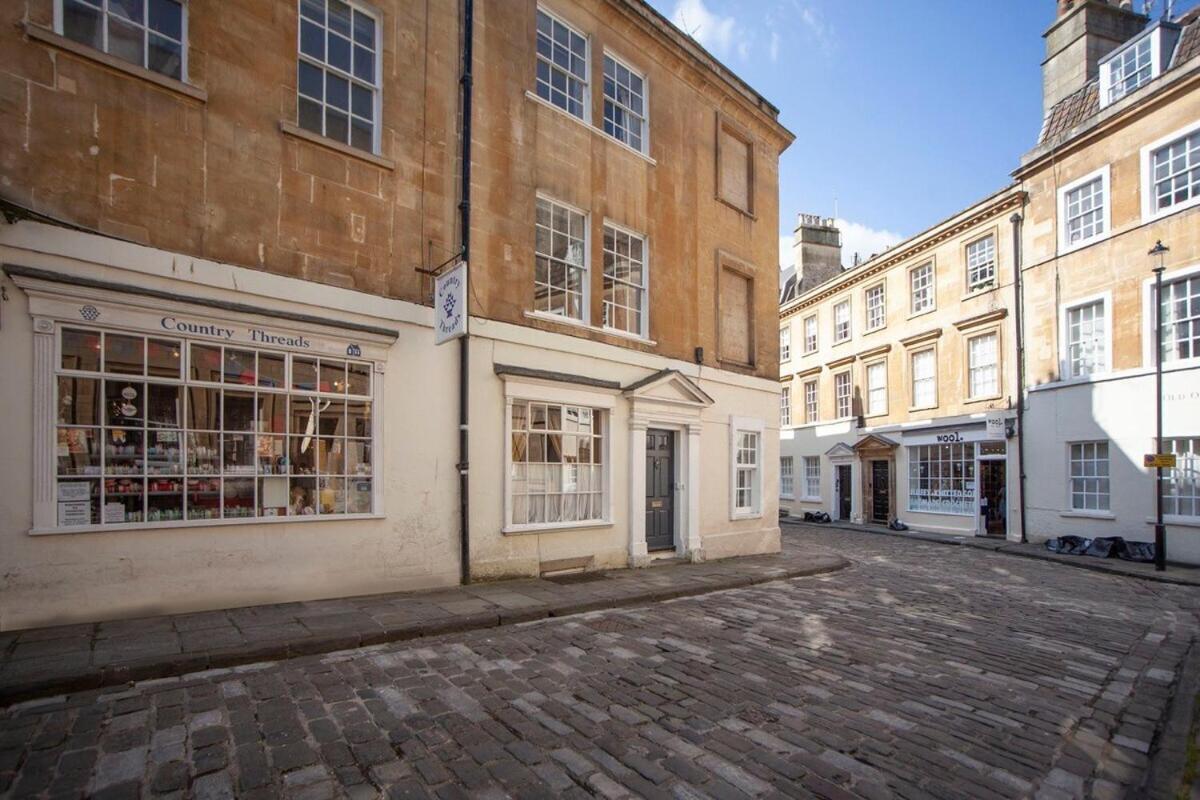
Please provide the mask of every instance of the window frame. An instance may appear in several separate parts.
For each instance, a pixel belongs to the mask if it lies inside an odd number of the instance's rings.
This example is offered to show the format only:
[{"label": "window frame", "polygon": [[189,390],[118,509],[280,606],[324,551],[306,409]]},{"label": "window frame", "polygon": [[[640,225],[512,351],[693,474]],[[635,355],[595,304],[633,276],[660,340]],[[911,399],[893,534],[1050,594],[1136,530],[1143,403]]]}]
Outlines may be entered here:
[{"label": "window frame", "polygon": [[[833,373],[833,384],[835,421],[852,419],[854,415],[854,383],[851,369],[847,368]],[[839,395],[839,379],[844,377],[848,392],[845,397],[847,413],[841,414],[841,399]]]},{"label": "window frame", "polygon": [[143,63],[135,64],[109,52],[108,47],[108,11],[110,0],[85,0],[85,4],[94,4],[99,7],[99,12],[102,18],[102,46],[97,48],[66,36],[65,25],[64,0],[53,0],[52,23],[54,33],[67,39],[75,44],[117,60],[123,65],[133,66],[167,80],[189,84],[189,12],[190,0],[179,0],[181,7],[181,37],[179,41],[181,49],[180,77],[176,78],[148,67],[149,47],[149,0],[143,0],[144,20],[142,24],[134,23],[143,29]]},{"label": "window frame", "polygon": [[[819,348],[819,321],[817,312],[803,318],[802,323],[803,347],[803,354],[808,355],[817,352]],[[809,338],[808,324],[811,319],[812,325],[812,336]],[[809,341],[811,337],[812,347],[809,347]]]},{"label": "window frame", "polygon": [[779,351],[779,357],[780,363],[785,363],[791,360],[791,325],[790,321],[780,328]]},{"label": "window frame", "polygon": [[1140,191],[1143,223],[1159,219],[1200,205],[1200,191],[1186,200],[1162,209],[1156,209],[1155,183],[1153,173],[1153,159],[1155,152],[1163,149],[1200,131],[1200,118],[1142,147],[1140,153]]},{"label": "window frame", "polygon": [[[835,346],[849,341],[853,338],[853,326],[852,322],[853,312],[852,298],[849,296],[845,296],[834,301],[831,305],[831,311],[833,327],[832,339]],[[845,306],[846,310],[845,327],[846,333],[844,337],[839,338],[838,333],[839,328],[838,307]]]},{"label": "window frame", "polygon": [[[864,332],[874,332],[887,327],[887,293],[885,280],[881,280],[863,289],[864,301]],[[872,294],[875,290],[879,290],[881,299],[878,310],[880,318],[878,324],[872,326],[871,322],[873,309],[871,300]]]},{"label": "window frame", "polygon": [[[102,459],[97,472],[61,474],[58,458],[52,458],[47,481],[57,504],[59,482],[99,481],[101,491],[100,522],[83,525],[61,525],[57,522],[33,529],[34,534],[84,533],[213,526],[357,520],[383,518],[384,462],[382,444],[383,381],[379,378],[378,362],[363,356],[340,355],[316,349],[307,351],[243,341],[207,338],[174,330],[150,330],[135,325],[124,327],[94,322],[55,319],[53,331],[53,361],[47,374],[55,410],[60,407],[59,382],[63,379],[127,382],[146,386],[146,395],[141,399],[142,425],[125,426],[108,422],[103,413],[104,395],[98,396],[98,418],[93,424],[59,423],[56,411],[50,417],[49,440],[56,441],[60,429],[88,429],[97,431],[98,458],[107,458],[104,433],[110,430],[140,430],[144,436],[141,472],[107,472]],[[368,512],[322,513],[315,506],[312,514],[261,514],[260,484],[263,478],[289,477],[289,504],[292,476],[313,482],[314,497],[319,499],[322,479],[371,480]],[[142,339],[143,365],[141,374],[115,372],[100,365],[95,371],[63,367],[63,334],[66,329]],[[147,488],[150,481],[179,479],[180,519],[148,520],[151,490],[143,487],[143,520],[104,523],[104,482],[127,478],[140,479]],[[256,366],[260,355],[284,358],[283,385],[274,387],[228,380],[223,361],[219,381],[191,378],[193,346],[224,350],[255,353]],[[369,436],[350,436],[348,415],[343,418],[343,434],[294,434],[290,428],[293,397],[368,403]],[[313,472],[292,474],[290,444],[293,436],[365,443],[370,450],[369,471],[353,476],[344,462],[338,474],[327,474],[317,463],[315,449]],[[178,425],[160,428],[179,435],[178,473],[150,471],[149,434],[152,430],[147,405],[151,385],[179,387]],[[293,360],[312,360],[315,368],[319,359],[367,366],[369,385],[366,395],[294,388]],[[225,428],[225,391],[253,394],[256,410],[260,395],[284,398],[284,432]],[[192,389],[219,392],[221,407],[216,428],[187,425]],[[254,515],[224,516],[224,485],[227,480],[252,480],[254,487]],[[190,480],[218,481],[218,516],[189,518]],[[176,377],[150,374],[147,356],[151,340],[180,343],[179,370]],[[190,434],[216,436],[220,462],[216,471],[193,471],[189,462]],[[223,451],[228,437],[254,437],[255,449],[249,472],[227,468]],[[262,471],[257,448],[259,436],[283,440],[289,467],[288,472]],[[349,508],[349,488],[344,488],[343,507]]]},{"label": "window frame", "polygon": [[[650,320],[650,246],[649,237],[606,217],[602,220],[601,253],[602,257],[601,270],[601,287],[602,327],[604,331],[624,336],[649,340]],[[640,240],[642,245],[642,284],[638,289],[641,301],[641,321],[637,333],[610,325],[606,311],[608,301],[604,299],[605,283],[609,278],[605,271],[604,256],[608,251],[604,247],[605,228],[611,228],[615,231]],[[589,252],[585,257],[585,263],[590,256],[590,242],[587,237],[590,221],[585,213],[585,251]],[[585,287],[584,301],[590,313],[590,297],[588,291]],[[590,270],[585,269],[584,283],[587,288],[590,284]],[[628,286],[634,286],[629,282],[613,277],[614,280]]]},{"label": "window frame", "polygon": [[[1109,375],[1113,371],[1112,360],[1112,334],[1113,328],[1111,291],[1106,291],[1080,297],[1064,303],[1061,308],[1059,322],[1059,379],[1065,381],[1085,381]],[[1103,340],[1104,356],[1104,368],[1084,375],[1075,373],[1071,361],[1070,320],[1070,312],[1095,304],[1101,304],[1105,325]]]},{"label": "window frame", "polygon": [[[866,398],[864,416],[870,417],[887,416],[889,407],[889,398],[888,387],[889,383],[888,366],[888,357],[884,356],[864,362],[863,369],[863,381],[866,391]],[[883,395],[882,408],[878,410],[873,410],[872,399],[871,370],[876,367],[882,367],[883,383],[881,387],[874,387],[881,390]]]},{"label": "window frame", "polygon": [[[965,287],[965,297],[993,290],[999,287],[999,238],[995,229],[974,237],[964,242],[962,246]],[[972,267],[970,264],[971,248],[990,239],[992,244],[991,275],[987,282],[973,286],[971,280]]]},{"label": "window frame", "polygon": [[[372,93],[372,134],[371,149],[365,150],[353,144],[353,123],[356,116],[353,111],[354,86],[368,84],[353,74],[353,54],[355,42],[353,28],[350,35],[351,59],[351,72],[346,72],[328,62],[328,8],[326,8],[326,23],[321,27],[326,33],[325,51],[326,59],[320,62],[314,57],[304,53],[302,49],[302,34],[304,17],[301,10],[303,0],[296,0],[296,85],[295,89],[296,115],[296,127],[300,130],[350,149],[353,153],[364,152],[377,156],[381,155],[382,132],[383,59],[382,40],[383,17],[379,10],[358,0],[342,0],[351,10],[371,18],[374,23],[374,81],[370,85]],[[301,94],[299,72],[302,61],[321,71],[323,94],[320,104],[322,116],[322,129],[319,133],[303,126],[300,120],[300,104],[302,98],[315,102],[314,98]],[[327,75],[331,73],[348,83],[347,107],[345,111],[348,139],[344,141],[330,136],[326,131],[326,110],[331,107],[326,99],[325,87],[327,83]]]},{"label": "window frame", "polygon": [[791,427],[791,387],[790,382],[781,385],[780,402],[780,423],[781,427]]},{"label": "window frame", "polygon": [[[909,410],[914,411],[936,409],[939,404],[939,376],[938,349],[935,343],[931,345],[912,349],[908,353]],[[932,357],[933,374],[931,378],[921,380],[932,380],[932,403],[918,405],[917,401],[915,359],[927,353]]]},{"label": "window frame", "polygon": [[[533,218],[533,272],[534,272],[532,313],[537,316],[570,324],[581,324],[587,326],[591,324],[592,242],[590,213],[572,204],[560,200],[539,190],[535,194],[535,206]],[[537,205],[540,201],[551,204],[551,212],[553,216],[553,206],[560,206],[583,217],[583,249],[581,314],[578,318],[562,313],[537,308],[537,258],[539,254],[537,248]],[[548,273],[547,286],[554,288]],[[552,259],[552,254],[545,257]]]},{"label": "window frame", "polygon": [[[1092,515],[1102,517],[1112,517],[1112,442],[1106,438],[1095,440],[1074,440],[1066,442],[1067,475],[1066,486],[1066,510],[1073,515]],[[1075,457],[1075,447],[1082,448],[1089,445],[1093,446],[1097,452],[1101,444],[1105,450],[1104,462],[1106,472],[1102,477],[1098,472],[1091,476],[1081,474],[1077,477],[1074,470],[1076,463],[1082,464],[1087,462],[1099,464],[1101,460],[1096,457],[1089,459]],[[1098,499],[1097,508],[1077,507],[1075,499],[1077,494],[1085,497],[1093,495],[1104,500],[1104,506],[1100,508]],[[1097,480],[1097,492],[1087,492],[1085,484],[1083,491],[1076,492],[1076,480],[1080,481]],[[1099,493],[1099,480],[1108,481],[1108,492]]]},{"label": "window frame", "polygon": [[[638,153],[648,156],[650,151],[650,97],[650,90],[648,78],[644,71],[633,67],[631,61],[618,54],[606,45],[602,52],[601,88],[600,131],[614,141]],[[605,104],[610,101],[604,90],[604,59],[611,59],[614,63],[623,67],[642,81],[642,94],[643,112],[640,116],[641,123],[641,147],[637,148],[604,130],[605,117],[604,112]],[[624,109],[627,113],[636,114],[613,98],[611,102]]]},{"label": "window frame", "polygon": [[[1131,95],[1157,78],[1161,73],[1161,26],[1156,26],[1104,57],[1099,64],[1100,83],[1099,106],[1102,109]],[[1122,88],[1119,94],[1114,94],[1113,77],[1113,69],[1116,64],[1121,63],[1127,54],[1133,53],[1136,60],[1136,51],[1144,44],[1149,44],[1149,75],[1130,89]]]},{"label": "window frame", "polygon": [[[1057,221],[1059,254],[1065,254],[1105,240],[1112,235],[1111,216],[1112,201],[1110,179],[1110,164],[1105,165],[1059,188],[1057,192]],[[1099,180],[1102,194],[1102,205],[1100,211],[1101,232],[1073,243],[1069,241],[1069,226],[1071,219],[1068,215],[1068,200],[1071,193]]]},{"label": "window frame", "polygon": [[[764,499],[762,495],[765,446],[765,423],[760,419],[731,416],[729,427],[730,434],[729,443],[729,486],[730,520],[754,519],[763,517]],[[756,459],[751,468],[737,462],[741,434],[751,434],[755,436],[755,447]],[[751,473],[751,504],[747,506],[738,506],[738,471]]]},{"label": "window frame", "polygon": [[[813,378],[803,382],[803,386],[805,409],[805,424],[813,424],[820,421],[819,412],[820,405],[819,390],[819,378]],[[809,391],[809,386],[813,387],[811,393]]]},{"label": "window frame", "polygon": [[[966,395],[964,402],[976,402],[992,400],[1002,397],[1004,392],[1002,346],[1002,339],[1000,327],[996,326],[969,331],[971,332],[963,337],[963,349],[965,361]],[[994,362],[991,366],[995,373],[996,390],[988,394],[976,394],[974,390],[973,375],[976,368],[972,364],[971,343],[987,337],[994,337]],[[978,367],[982,369],[987,367]]]},{"label": "window frame", "polygon": [[[534,74],[533,95],[553,107],[590,126],[592,117],[592,42],[591,37],[561,15],[539,2],[535,6],[533,38]],[[537,75],[537,64],[543,59],[537,51],[537,13],[542,13],[584,40],[583,64],[584,68],[583,87],[581,105],[582,114],[577,114],[555,103],[549,98],[542,97],[539,91],[539,83]],[[562,69],[551,62],[550,69]],[[575,78],[567,69],[569,79]],[[564,93],[569,98],[569,93]]]},{"label": "window frame", "polygon": [[795,500],[794,481],[795,476],[794,467],[794,457],[790,455],[780,455],[780,499]]},{"label": "window frame", "polygon": [[[1144,368],[1153,369],[1156,363],[1155,348],[1155,308],[1154,303],[1158,301],[1155,280],[1152,276],[1143,280],[1142,327],[1143,354],[1142,363]],[[1175,282],[1192,279],[1200,279],[1200,263],[1162,273],[1164,287]],[[1200,366],[1200,346],[1196,353],[1188,358],[1163,360],[1163,370],[1186,368]]]},{"label": "window frame", "polygon": [[[820,502],[821,458],[818,454],[814,456],[803,456],[801,462],[803,472],[801,476],[803,483],[803,489],[804,493],[800,499],[804,501],[815,502]],[[811,462],[816,464],[815,476],[810,473],[809,466]],[[816,483],[816,492],[811,491],[813,487],[811,481],[815,477]]]},{"label": "window frame", "polygon": [[[936,287],[937,283],[936,262],[934,258],[917,264],[907,269],[910,303],[909,318],[915,317],[935,311],[937,307]],[[916,308],[916,289],[913,284],[917,272],[925,269],[929,269],[928,298],[928,306],[921,308]]]},{"label": "window frame", "polygon": [[[908,490],[906,494],[906,511],[913,513],[968,517],[977,517],[979,507],[978,462],[979,464],[977,441],[941,444],[908,445]],[[922,481],[926,482],[931,495],[936,487],[957,482],[964,486],[969,481],[972,487],[968,496],[966,489],[949,489],[948,492],[964,492],[957,499],[957,503],[941,501],[943,505],[956,505],[950,511],[946,508],[914,508],[913,500],[922,491]],[[922,479],[919,474],[922,462],[921,454],[931,455],[936,452],[940,455],[944,449],[949,450],[949,457],[936,459],[941,472],[941,465],[951,465],[951,475],[928,475]],[[953,476],[953,467],[956,463],[962,467],[962,476]],[[936,462],[933,458],[926,458],[924,463],[931,464]]]},{"label": "window frame", "polygon": [[[1195,509],[1196,513],[1192,515],[1166,512],[1168,502],[1178,503],[1182,496],[1173,492],[1178,480],[1176,474],[1185,467],[1179,466],[1163,470],[1164,488],[1164,518],[1169,521],[1192,523],[1200,522],[1200,435],[1163,437],[1163,451],[1174,453],[1177,457],[1177,464],[1191,463],[1190,471],[1196,474],[1197,494],[1188,496]],[[1181,442],[1190,447],[1190,451],[1180,451],[1179,446]]]}]

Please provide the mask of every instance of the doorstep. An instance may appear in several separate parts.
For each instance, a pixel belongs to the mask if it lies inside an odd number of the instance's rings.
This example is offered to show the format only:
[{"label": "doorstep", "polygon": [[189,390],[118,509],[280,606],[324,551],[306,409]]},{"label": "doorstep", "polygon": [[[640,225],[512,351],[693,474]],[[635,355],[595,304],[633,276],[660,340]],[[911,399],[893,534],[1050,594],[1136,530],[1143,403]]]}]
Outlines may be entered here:
[{"label": "doorstep", "polygon": [[784,539],[781,553],[704,562],[656,565],[654,569],[627,569],[585,574],[588,580],[515,579],[428,591],[354,597],[22,630],[0,633],[0,704],[130,682],[458,632],[684,597],[778,580],[834,572],[850,565],[847,560],[819,549],[813,549]]},{"label": "doorstep", "polygon": [[806,522],[798,518],[788,517],[780,520],[781,525],[801,525],[811,528],[821,527],[891,536],[913,540],[971,547],[1011,555],[1060,563],[1068,566],[1164,583],[1189,586],[1200,586],[1200,568],[1176,563],[1168,563],[1166,571],[1156,572],[1153,564],[1087,556],[1064,555],[1048,551],[1043,544],[1013,542],[999,537],[985,536],[941,534],[910,530],[897,531],[885,526],[836,522],[826,523]]}]

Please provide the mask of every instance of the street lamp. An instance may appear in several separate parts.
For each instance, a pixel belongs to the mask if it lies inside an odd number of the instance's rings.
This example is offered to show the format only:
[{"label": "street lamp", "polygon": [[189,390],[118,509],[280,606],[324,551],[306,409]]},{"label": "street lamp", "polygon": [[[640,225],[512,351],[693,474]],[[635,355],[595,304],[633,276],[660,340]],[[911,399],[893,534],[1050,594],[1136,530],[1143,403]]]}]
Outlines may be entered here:
[{"label": "street lamp", "polygon": [[1162,278],[1164,257],[1169,250],[1159,239],[1148,254],[1157,261],[1152,271],[1155,275],[1155,342],[1156,364],[1156,439],[1155,443],[1156,467],[1156,513],[1155,536],[1155,571],[1165,571],[1165,553],[1166,537],[1163,519],[1163,468],[1159,457],[1162,451]]}]

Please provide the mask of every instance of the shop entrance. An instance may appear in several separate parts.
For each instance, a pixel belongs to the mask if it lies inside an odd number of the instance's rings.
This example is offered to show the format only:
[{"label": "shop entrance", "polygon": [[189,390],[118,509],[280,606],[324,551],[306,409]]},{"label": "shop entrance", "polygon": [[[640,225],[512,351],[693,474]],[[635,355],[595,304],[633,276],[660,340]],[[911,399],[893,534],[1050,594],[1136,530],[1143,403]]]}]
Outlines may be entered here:
[{"label": "shop entrance", "polygon": [[1006,536],[1007,499],[1006,482],[1006,462],[1002,460],[984,460],[979,461],[980,483],[980,514],[982,531],[988,535],[999,536]]}]

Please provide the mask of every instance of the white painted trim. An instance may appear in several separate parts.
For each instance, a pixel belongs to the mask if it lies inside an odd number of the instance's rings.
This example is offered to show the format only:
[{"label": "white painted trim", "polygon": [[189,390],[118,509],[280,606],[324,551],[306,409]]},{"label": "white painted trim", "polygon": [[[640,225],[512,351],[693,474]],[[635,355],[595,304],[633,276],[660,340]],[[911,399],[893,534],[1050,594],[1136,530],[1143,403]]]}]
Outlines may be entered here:
[{"label": "white painted trim", "polygon": [[[552,108],[558,109],[568,116],[590,125],[589,119],[592,112],[592,84],[593,80],[591,59],[593,51],[593,41],[592,37],[575,24],[567,21],[565,17],[549,8],[543,2],[537,2],[536,7],[536,12],[544,13],[572,32],[584,39],[585,44],[584,57],[584,89],[582,103],[583,117],[577,117],[565,109],[560,109],[551,103],[544,101],[533,91],[534,97]],[[532,76],[535,89],[537,81],[537,72],[536,67],[538,56],[536,51],[537,31],[537,21],[535,12],[534,25],[534,71]]]},{"label": "white painted trim", "polygon": [[[645,342],[650,342],[649,334],[651,301],[651,264],[650,239],[648,235],[604,216],[601,222],[602,226],[601,249],[603,255],[603,227],[610,227],[629,236],[638,238],[642,242],[643,256],[642,260],[643,280],[641,289],[643,302],[642,307],[640,331],[636,334],[604,324],[598,327],[603,332]],[[601,282],[604,280],[602,254],[601,271]]]},{"label": "white painted trim", "polygon": [[1140,151],[1140,187],[1142,215],[1142,222],[1147,223],[1193,207],[1200,204],[1200,194],[1195,195],[1182,203],[1159,210],[1154,209],[1155,199],[1153,188],[1152,155],[1154,151],[1187,136],[1200,129],[1200,119],[1187,125],[1142,147]]},{"label": "white painted trim", "polygon": [[[178,80],[182,83],[188,83],[189,48],[189,30],[188,21],[190,0],[179,0],[181,7],[181,33],[180,37],[181,53],[180,78],[176,79],[165,76],[172,80]],[[108,50],[108,28],[107,19],[110,0],[87,0],[100,6],[99,12],[102,20],[102,45],[99,51],[108,55],[112,55]],[[149,24],[148,11],[149,2],[143,2],[143,9],[145,15],[141,23],[133,23],[143,29],[144,63],[135,66],[154,72],[148,65]],[[64,36],[63,0],[54,0],[52,21],[53,31],[60,36]],[[352,4],[355,0],[346,0]]]},{"label": "white painted trim", "polygon": [[[610,58],[641,79],[643,86],[642,98],[643,102],[643,114],[642,149],[639,150],[604,133],[602,126],[598,126],[602,134],[634,153],[648,157],[650,149],[650,90],[649,81],[644,71],[634,68],[631,61],[617,54],[613,49],[606,45],[602,49],[602,59],[606,57]],[[603,122],[603,86],[601,86],[602,103],[601,108],[601,122]],[[602,68],[601,75],[601,81],[603,84],[604,77]]]},{"label": "white painted trim", "polygon": [[[1111,374],[1113,358],[1112,330],[1114,326],[1111,289],[1073,299],[1062,304],[1059,315],[1059,375],[1066,380],[1082,380],[1086,378],[1098,378]],[[1092,304],[1098,301],[1102,303],[1105,328],[1104,346],[1105,350],[1105,369],[1085,376],[1077,376],[1071,373],[1069,351],[1069,311]]]},{"label": "white painted trim", "polygon": [[[1110,237],[1112,233],[1111,213],[1112,203],[1110,176],[1110,165],[1106,164],[1100,168],[1060,187],[1057,192],[1057,213],[1056,226],[1058,233],[1058,247],[1061,256],[1092,244],[1100,242]],[[1101,191],[1103,202],[1101,217],[1102,221],[1102,229],[1100,233],[1073,243],[1067,242],[1068,228],[1067,195],[1072,191],[1096,180],[1098,177],[1101,182]]]},{"label": "white painted trim", "polygon": [[[801,322],[802,334],[802,339],[801,346],[803,355],[809,355],[818,352],[820,347],[819,324],[819,316],[817,310],[813,313],[803,317]],[[814,328],[813,346],[811,350],[807,348],[807,323],[810,318],[813,322]]]},{"label": "white painted trim", "polygon": [[[763,475],[765,468],[763,457],[765,450],[764,436],[766,427],[765,421],[761,419],[731,415],[729,419],[729,520],[761,518],[763,506]],[[740,508],[736,505],[737,501],[737,438],[739,432],[751,432],[757,434],[758,450],[756,457],[756,470],[752,489],[754,503],[750,509]]]},{"label": "white painted trim", "polygon": [[[1154,275],[1143,279],[1142,317],[1143,369],[1154,370],[1156,361],[1154,324],[1155,320],[1155,289],[1156,283]],[[1200,263],[1164,272],[1162,276],[1164,285],[1174,281],[1200,275]],[[1175,369],[1188,368],[1200,366],[1200,354],[1187,359],[1164,360],[1163,365],[1164,372]]]}]

